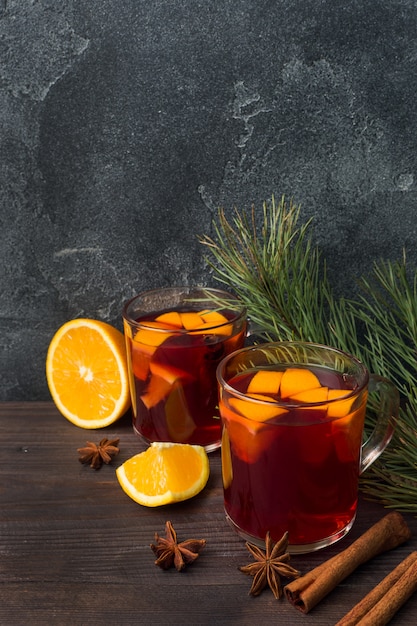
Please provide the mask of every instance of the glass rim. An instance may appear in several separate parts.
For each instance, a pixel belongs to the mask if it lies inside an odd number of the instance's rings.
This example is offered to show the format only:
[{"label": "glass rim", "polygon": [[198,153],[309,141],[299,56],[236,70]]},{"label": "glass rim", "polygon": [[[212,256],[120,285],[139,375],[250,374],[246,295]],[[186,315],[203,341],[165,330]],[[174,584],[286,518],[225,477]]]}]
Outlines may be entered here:
[{"label": "glass rim", "polygon": [[[288,407],[289,409],[298,408],[320,407],[338,402],[347,400],[352,397],[358,396],[368,386],[370,374],[368,370],[359,358],[343,350],[319,343],[299,341],[275,341],[250,346],[246,346],[224,357],[216,369],[216,374],[219,385],[235,396],[248,402],[258,405]],[[362,382],[355,388],[350,390],[346,390],[347,393],[336,398],[321,401],[311,402],[300,402],[280,400],[270,400],[251,397],[245,393],[236,389],[225,380],[223,373],[228,363],[234,358],[239,357],[242,353],[260,351],[273,347],[285,347],[288,346],[293,347],[300,346],[304,346],[335,353],[350,361],[361,370],[363,378]],[[261,369],[256,364],[253,369]],[[250,421],[250,418],[242,416]]]},{"label": "glass rim", "polygon": [[[234,303],[240,307],[235,311],[232,309],[233,316],[226,321],[205,326],[204,330],[208,332],[213,329],[218,329],[234,323],[244,317],[246,317],[246,307],[236,295],[221,289],[197,285],[195,286],[172,286],[150,289],[137,294],[125,302],[122,309],[122,317],[129,325],[137,329],[145,329],[160,333],[179,334],[201,334],[202,329],[164,328],[152,326],[152,320],[142,323],[131,316],[128,312],[129,307],[142,298],[149,297],[153,295],[172,292],[196,292],[207,293],[208,296],[212,295],[221,298],[225,301],[230,300],[231,304]],[[219,307],[211,307],[211,310],[216,310],[220,311],[225,310],[225,306]],[[159,310],[155,308],[155,313]]]}]

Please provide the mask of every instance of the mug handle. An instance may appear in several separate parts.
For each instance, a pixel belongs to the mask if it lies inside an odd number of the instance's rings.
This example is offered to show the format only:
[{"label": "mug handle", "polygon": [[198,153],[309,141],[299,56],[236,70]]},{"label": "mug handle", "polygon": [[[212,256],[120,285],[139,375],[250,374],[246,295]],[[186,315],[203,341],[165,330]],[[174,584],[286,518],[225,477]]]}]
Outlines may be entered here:
[{"label": "mug handle", "polygon": [[261,325],[256,323],[248,316],[246,319],[247,326],[246,327],[245,338],[250,340],[256,343],[256,338],[262,341],[270,341],[270,339],[265,335],[265,331]]},{"label": "mug handle", "polygon": [[374,374],[370,374],[368,389],[370,392],[375,391],[379,393],[379,400],[378,415],[372,432],[367,440],[362,446],[362,455],[360,467],[360,475],[380,456],[390,442],[394,432],[394,427],[398,416],[399,406],[399,392],[392,382],[385,378]]}]

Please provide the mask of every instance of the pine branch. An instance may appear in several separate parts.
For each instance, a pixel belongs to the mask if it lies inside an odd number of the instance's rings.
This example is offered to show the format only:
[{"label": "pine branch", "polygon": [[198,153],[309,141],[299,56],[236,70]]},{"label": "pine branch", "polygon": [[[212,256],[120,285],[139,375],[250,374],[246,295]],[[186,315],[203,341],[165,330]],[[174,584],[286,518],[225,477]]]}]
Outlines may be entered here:
[{"label": "pine branch", "polygon": [[417,291],[416,286],[417,272],[411,284],[407,274],[405,256],[402,262],[393,263],[381,261],[374,265],[374,271],[371,279],[362,279],[361,283],[364,294],[361,299],[361,306],[357,311],[357,317],[365,324],[367,341],[366,350],[368,360],[374,369],[378,368],[382,374],[392,379],[406,396],[417,386]]},{"label": "pine branch", "polygon": [[[312,221],[299,225],[300,208],[282,198],[279,203],[264,203],[259,227],[255,207],[249,214],[236,210],[229,222],[223,210],[219,210],[218,223],[213,223],[215,237],[202,236],[199,241],[209,249],[211,257],[206,259],[217,279],[238,296],[247,308],[253,326],[263,329],[262,336],[269,340],[303,340],[331,345],[358,356],[371,371],[391,379],[402,393],[403,403],[392,442],[361,480],[362,487],[369,496],[377,498],[388,506],[417,513],[417,363],[417,271],[411,281],[408,275],[405,259],[397,263],[380,262],[375,264],[371,278],[361,280],[362,293],[357,300],[336,299],[326,274],[326,267],[317,248],[313,244],[309,229]],[[367,430],[373,427],[374,419],[371,412],[366,419]]]},{"label": "pine branch", "polygon": [[217,279],[235,292],[247,307],[252,323],[262,328],[267,338],[279,340],[294,340],[325,341],[330,331],[328,324],[328,295],[330,288],[318,250],[313,247],[308,231],[310,221],[298,227],[300,208],[295,206],[291,200],[288,206],[283,197],[277,206],[273,197],[271,204],[263,203],[261,228],[257,227],[255,209],[249,214],[235,210],[232,221],[228,221],[223,210],[219,211],[218,224],[214,223],[215,239],[205,236],[199,239],[209,249],[215,260],[207,259]]}]

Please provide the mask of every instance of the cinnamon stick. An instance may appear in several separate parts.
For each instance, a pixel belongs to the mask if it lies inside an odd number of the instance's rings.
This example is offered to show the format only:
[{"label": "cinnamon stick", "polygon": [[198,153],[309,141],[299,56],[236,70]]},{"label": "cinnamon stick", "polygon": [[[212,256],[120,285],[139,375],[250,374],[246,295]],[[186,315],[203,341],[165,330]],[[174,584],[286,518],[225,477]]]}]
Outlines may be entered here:
[{"label": "cinnamon stick", "polygon": [[386,594],[369,612],[365,617],[358,622],[358,626],[385,626],[392,618],[398,610],[411,596],[417,589],[417,561],[414,561],[406,571]]},{"label": "cinnamon stick", "polygon": [[285,588],[286,597],[292,605],[303,613],[307,613],[315,606],[331,591],[360,565],[381,553],[393,549],[411,538],[411,533],[402,515],[396,511],[388,514],[370,528],[346,549],[299,578],[289,583]]},{"label": "cinnamon stick", "polygon": [[[371,591],[338,622],[335,626],[353,626],[362,625],[366,623],[363,618],[369,619],[371,609],[379,604],[383,615],[388,616],[388,610],[387,604],[392,589],[396,600],[394,601],[398,602],[397,610],[406,600],[403,584],[408,580],[414,580],[417,585],[417,568],[414,570],[410,569],[412,565],[417,563],[417,552],[415,551],[406,558]],[[388,623],[386,622],[377,622],[373,618],[371,626],[381,623]],[[396,585],[402,579],[402,583],[399,589]]]}]

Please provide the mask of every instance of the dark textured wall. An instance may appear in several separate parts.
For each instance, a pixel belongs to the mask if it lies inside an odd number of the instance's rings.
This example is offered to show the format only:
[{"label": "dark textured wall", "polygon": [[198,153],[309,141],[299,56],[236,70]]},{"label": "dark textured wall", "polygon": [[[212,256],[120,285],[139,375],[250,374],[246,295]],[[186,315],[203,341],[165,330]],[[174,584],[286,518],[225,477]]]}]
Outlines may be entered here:
[{"label": "dark textured wall", "polygon": [[60,324],[77,316],[97,317],[120,326],[121,303],[140,290],[173,283],[214,283],[204,264],[205,250],[196,237],[209,231],[218,206],[246,208],[283,193],[301,203],[303,220],[313,216],[315,237],[327,260],[335,288],[350,293],[357,275],[366,272],[375,258],[398,258],[404,245],[413,264],[416,260],[417,3],[412,0],[219,0],[1,0],[0,5],[0,199],[1,223],[0,326],[1,346],[0,399],[48,399],[44,373],[45,355],[50,338]]}]

